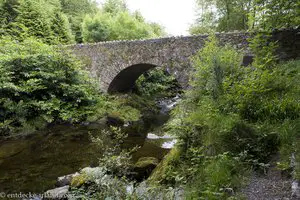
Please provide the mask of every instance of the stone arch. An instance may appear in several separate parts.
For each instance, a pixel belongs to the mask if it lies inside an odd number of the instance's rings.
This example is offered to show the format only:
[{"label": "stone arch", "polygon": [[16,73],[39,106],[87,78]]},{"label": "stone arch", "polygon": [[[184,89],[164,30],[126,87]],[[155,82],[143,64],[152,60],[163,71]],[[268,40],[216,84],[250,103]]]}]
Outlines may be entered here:
[{"label": "stone arch", "polygon": [[157,67],[157,65],[145,63],[142,63],[133,65],[127,67],[118,73],[114,78],[109,85],[108,89],[108,93],[125,92],[129,91],[134,85],[136,80],[145,72],[156,67]]}]

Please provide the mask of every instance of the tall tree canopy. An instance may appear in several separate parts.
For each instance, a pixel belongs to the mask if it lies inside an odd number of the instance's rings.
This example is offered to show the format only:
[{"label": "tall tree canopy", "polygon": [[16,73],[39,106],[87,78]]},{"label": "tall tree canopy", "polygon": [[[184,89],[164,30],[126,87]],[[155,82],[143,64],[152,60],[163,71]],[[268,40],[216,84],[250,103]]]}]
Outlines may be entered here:
[{"label": "tall tree canopy", "polygon": [[71,24],[72,32],[75,37],[75,39],[77,43],[81,43],[83,42],[82,35],[82,24],[84,17],[88,14],[95,14],[98,10],[96,1],[92,0],[60,0],[62,8],[62,10],[68,17],[70,24]]},{"label": "tall tree canopy", "polygon": [[197,0],[198,14],[197,12],[198,17],[195,23],[190,28],[190,33],[194,34],[215,31],[220,31],[243,30],[258,28],[268,29],[272,28],[295,27],[299,26],[300,22],[300,5],[299,1],[289,0],[267,0],[269,1],[261,0]]},{"label": "tall tree canopy", "polygon": [[59,0],[4,0],[0,5],[0,12],[1,10],[0,18],[3,23],[1,24],[0,29],[1,29],[0,34],[13,36],[19,40],[23,40],[28,37],[35,37],[40,39],[44,42],[51,44],[64,43],[73,43],[73,37],[71,31],[69,22],[66,16],[61,9],[61,5]]},{"label": "tall tree canopy", "polygon": [[94,15],[87,15],[84,19],[82,26],[83,40],[85,42],[94,42],[110,40],[127,40],[134,39],[151,38],[161,36],[166,34],[163,29],[158,23],[150,23],[146,22],[141,13],[137,11],[132,14],[128,9],[126,3],[122,0],[107,0],[102,6],[98,13]]},{"label": "tall tree canopy", "polygon": [[160,36],[165,34],[163,29],[158,23],[147,23],[140,12],[130,12],[126,4],[125,0],[106,0],[99,9],[95,0],[0,0],[0,19],[2,23],[0,25],[0,35],[7,35],[12,36],[18,40],[23,40],[29,37],[34,37],[39,39],[48,44],[66,44],[75,42],[79,43],[86,42],[94,42],[108,40],[133,39],[150,38]]}]

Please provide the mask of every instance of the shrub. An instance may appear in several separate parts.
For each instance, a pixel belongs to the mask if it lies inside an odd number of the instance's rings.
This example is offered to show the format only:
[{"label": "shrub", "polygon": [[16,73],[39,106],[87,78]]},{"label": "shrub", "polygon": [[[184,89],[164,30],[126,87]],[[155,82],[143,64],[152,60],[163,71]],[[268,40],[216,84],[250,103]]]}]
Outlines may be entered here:
[{"label": "shrub", "polygon": [[[239,184],[241,177],[247,168],[265,169],[272,154],[280,148],[284,159],[288,159],[292,153],[299,154],[296,146],[299,136],[296,130],[299,125],[300,102],[299,81],[299,60],[279,63],[272,54],[274,45],[270,44],[269,48],[262,48],[252,66],[240,67],[241,59],[240,54],[230,46],[220,47],[216,39],[212,36],[201,51],[192,58],[194,70],[191,75],[191,82],[192,88],[186,92],[182,101],[173,113],[173,118],[168,124],[169,131],[178,137],[180,147],[183,151],[176,164],[169,167],[174,171],[164,180],[176,180],[175,175],[181,174],[180,182],[188,182],[191,198],[202,197],[213,199],[221,199],[228,196],[226,188],[230,188],[234,191]],[[260,60],[261,55],[265,56]]]},{"label": "shrub", "polygon": [[7,38],[0,39],[1,46],[0,55],[0,123],[2,132],[17,131],[25,128],[34,129],[41,126],[46,123],[57,121],[62,121],[77,122],[85,119],[85,117],[93,112],[91,107],[95,105],[99,101],[99,96],[97,91],[88,77],[87,73],[81,70],[81,64],[73,57],[68,53],[46,45],[35,40],[29,39],[21,43]]},{"label": "shrub", "polygon": [[140,76],[136,82],[136,89],[138,94],[142,96],[155,97],[160,97],[173,96],[177,94],[180,90],[180,87],[177,81],[174,76],[171,75],[167,72],[162,69],[158,68],[156,68],[146,72]]}]

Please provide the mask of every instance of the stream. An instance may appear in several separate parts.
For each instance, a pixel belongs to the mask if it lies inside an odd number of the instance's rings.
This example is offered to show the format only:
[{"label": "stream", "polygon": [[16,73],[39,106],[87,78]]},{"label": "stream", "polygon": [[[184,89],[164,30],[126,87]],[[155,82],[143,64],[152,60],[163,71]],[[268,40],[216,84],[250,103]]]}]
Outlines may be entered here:
[{"label": "stream", "polygon": [[[106,121],[84,125],[76,126],[67,124],[61,125],[53,125],[41,131],[20,138],[8,139],[0,142],[0,191],[8,193],[24,192],[31,192],[40,193],[45,191],[54,187],[58,177],[76,172],[85,167],[90,166],[97,166],[98,160],[102,153],[97,146],[91,141],[90,134],[103,137],[100,131],[106,128]],[[157,104],[161,107],[161,112],[152,116],[147,125],[143,124],[142,132],[139,128],[128,127],[126,130],[128,137],[125,141],[124,146],[128,147],[141,146],[133,155],[133,161],[137,161],[140,157],[154,157],[161,160],[177,141],[172,136],[158,136],[162,126],[166,123],[169,118],[169,111],[176,105],[175,101],[178,101],[178,97],[171,99],[162,100]]]}]

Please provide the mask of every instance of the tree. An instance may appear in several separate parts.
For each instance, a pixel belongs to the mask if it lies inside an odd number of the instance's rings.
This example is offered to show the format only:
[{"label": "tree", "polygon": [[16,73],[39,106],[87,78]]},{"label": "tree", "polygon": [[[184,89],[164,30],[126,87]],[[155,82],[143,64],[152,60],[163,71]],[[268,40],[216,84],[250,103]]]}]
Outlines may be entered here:
[{"label": "tree", "polygon": [[2,24],[1,22],[2,27],[5,23],[6,25],[10,22],[14,21],[17,15],[17,10],[16,12],[15,8],[18,4],[18,0],[1,0],[0,3],[0,17]]},{"label": "tree", "polygon": [[103,12],[112,14],[116,14],[121,12],[128,11],[127,5],[126,4],[124,0],[107,0],[103,5]]},{"label": "tree", "polygon": [[16,10],[16,8],[18,5],[18,0],[1,0],[0,3],[0,22],[1,20],[0,29],[0,35],[7,35],[12,34],[10,30],[13,28],[12,24],[15,20],[18,14]]},{"label": "tree", "polygon": [[52,20],[52,24],[51,28],[53,31],[54,36],[58,41],[60,43],[66,44],[71,43],[74,41],[74,37],[72,34],[71,28],[68,20],[67,16],[61,12],[57,12],[53,14],[55,15],[54,16]]},{"label": "tree", "polygon": [[89,15],[85,17],[82,25],[83,41],[86,42],[96,42],[110,40],[126,40],[147,38],[151,38],[160,36],[165,34],[163,27],[156,23],[147,23],[141,13],[137,11],[131,14],[123,0],[107,0],[103,5],[101,10],[95,15]]},{"label": "tree", "polygon": [[157,23],[153,22],[148,25],[150,25],[155,36],[166,36],[167,34],[165,31],[164,27]]},{"label": "tree", "polygon": [[217,21],[215,16],[214,9],[215,2],[214,1],[198,0],[197,2],[198,10],[198,14],[197,12],[198,17],[196,20],[195,24],[194,24],[189,28],[189,32],[192,34],[196,34],[205,33],[212,32],[210,31],[216,30],[217,25]]},{"label": "tree", "polygon": [[4,133],[14,132],[25,129],[33,130],[53,121],[79,121],[85,119],[92,110],[98,101],[99,93],[86,71],[81,70],[82,66],[75,57],[65,51],[61,51],[57,46],[50,46],[34,39],[26,39],[20,43],[9,37],[2,37],[0,41],[0,136]]},{"label": "tree", "polygon": [[191,26],[190,31],[192,34],[199,33],[214,31],[221,31],[240,30],[244,30],[248,28],[248,15],[251,5],[252,0],[216,0],[212,1],[202,0],[198,0],[197,3],[198,8],[200,11],[198,14],[198,18],[195,24]]},{"label": "tree", "polygon": [[60,0],[62,8],[62,12],[66,14],[68,18],[71,25],[72,32],[75,37],[75,39],[77,43],[81,43],[83,42],[82,33],[82,24],[84,19],[87,14],[93,15],[97,13],[98,8],[96,2],[93,0]]},{"label": "tree", "polygon": [[[45,11],[43,1],[27,0],[19,0],[19,4],[16,8],[17,13],[17,17],[13,23],[17,24],[18,25],[22,25],[27,28],[22,30],[22,31],[26,32],[26,35],[31,36],[33,36],[40,39],[45,42],[50,43],[51,43],[52,39],[51,37],[52,33],[51,26],[51,22],[49,19],[48,15]],[[18,26],[14,29],[16,29],[21,26]],[[16,33],[20,30],[15,30]]]},{"label": "tree", "polygon": [[240,30],[245,30],[248,28],[247,25],[249,6],[252,0],[233,0],[235,1],[227,0],[218,0],[216,5],[221,15],[217,29],[217,30],[221,31]]},{"label": "tree", "polygon": [[260,29],[268,29],[292,27],[299,27],[300,21],[300,5],[299,1],[289,0],[267,0],[269,1],[261,0],[215,0],[211,1],[207,0],[197,0],[198,12],[198,17],[195,23],[190,28],[190,33],[195,34],[213,31],[228,31],[237,30]]},{"label": "tree", "polygon": [[255,13],[256,13],[253,17],[255,21],[254,26],[256,28],[270,29],[279,28],[283,28],[292,27],[296,28],[299,27],[300,21],[300,3],[299,1],[289,0],[271,0],[267,1],[261,0],[255,0]]},{"label": "tree", "polygon": [[93,42],[104,41],[109,39],[109,23],[107,20],[108,15],[101,15],[99,12],[97,15],[93,16],[87,15],[84,19],[82,26],[82,33],[83,41],[86,42]]},{"label": "tree", "polygon": [[0,35],[5,35],[12,36],[18,40],[23,40],[28,37],[35,37],[41,40],[46,43],[52,44],[56,44],[57,42],[65,44],[67,43],[71,43],[74,41],[68,20],[61,10],[61,5],[59,0],[4,0],[0,5],[1,15],[0,13],[0,17],[2,22]]}]

